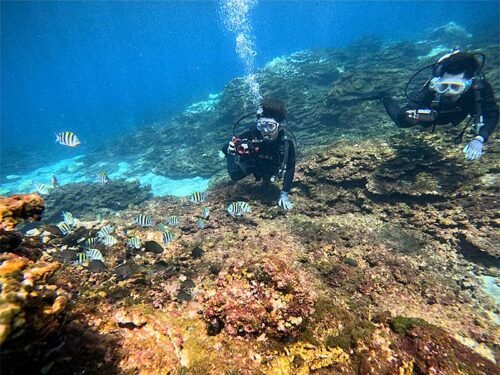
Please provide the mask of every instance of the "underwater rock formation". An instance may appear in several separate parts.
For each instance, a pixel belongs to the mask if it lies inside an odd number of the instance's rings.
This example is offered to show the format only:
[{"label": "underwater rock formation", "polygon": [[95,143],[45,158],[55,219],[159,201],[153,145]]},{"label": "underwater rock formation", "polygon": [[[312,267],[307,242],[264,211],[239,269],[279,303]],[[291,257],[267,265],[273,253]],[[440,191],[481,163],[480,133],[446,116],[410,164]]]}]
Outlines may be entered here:
[{"label": "underwater rock formation", "polygon": [[0,283],[2,287],[0,298],[0,343],[2,347],[2,363],[11,353],[23,348],[23,346],[41,339],[54,331],[58,328],[62,314],[69,300],[69,295],[63,290],[46,282],[59,267],[58,263],[33,262],[13,254],[8,253],[0,255]]},{"label": "underwater rock formation", "polygon": [[295,337],[314,311],[314,293],[304,288],[304,281],[298,272],[291,269],[282,259],[268,257],[255,264],[242,264],[231,267],[227,270],[220,273],[217,282],[217,289],[207,292],[204,316],[209,323],[209,332],[218,333],[223,327],[229,335],[264,334],[272,336],[291,338]]},{"label": "underwater rock formation", "polygon": [[64,185],[52,191],[45,198],[47,208],[43,217],[44,221],[51,223],[61,221],[61,215],[62,211],[70,212],[77,217],[94,218],[96,214],[107,214],[114,211],[122,210],[130,206],[136,205],[151,197],[151,189],[146,187],[141,187],[138,181],[129,182],[122,180],[112,180],[105,184],[91,183],[73,183]]},{"label": "underwater rock formation", "polygon": [[18,224],[25,221],[34,221],[39,220],[44,210],[44,202],[40,196],[36,194],[27,194],[25,195],[15,195],[8,197],[0,197],[0,252],[12,251],[18,247],[22,241],[21,235],[14,230],[17,225]]},{"label": "underwater rock formation", "polygon": [[37,194],[27,194],[23,195],[13,195],[9,197],[0,197],[0,231],[12,231],[18,223],[24,220],[39,220],[44,210],[44,200]]}]

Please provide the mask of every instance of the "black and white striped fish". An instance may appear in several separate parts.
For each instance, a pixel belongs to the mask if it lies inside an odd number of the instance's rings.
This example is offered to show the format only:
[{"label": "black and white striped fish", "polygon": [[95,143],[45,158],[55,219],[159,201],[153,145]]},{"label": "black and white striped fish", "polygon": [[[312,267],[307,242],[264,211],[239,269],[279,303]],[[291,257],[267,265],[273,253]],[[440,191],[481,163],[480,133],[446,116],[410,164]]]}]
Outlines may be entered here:
[{"label": "black and white striped fish", "polygon": [[73,216],[71,212],[62,211],[62,215],[64,222],[71,226],[73,226],[75,225],[75,221]]},{"label": "black and white striped fish", "polygon": [[49,194],[49,187],[44,184],[40,183],[38,184],[34,184],[36,192],[41,195],[44,195]]},{"label": "black and white striped fish", "polygon": [[89,259],[89,258],[86,253],[77,253],[77,258],[75,262],[76,264],[81,265],[88,261]]},{"label": "black and white striped fish", "polygon": [[102,254],[98,249],[93,248],[86,250],[86,254],[90,260],[99,260],[103,262],[104,260],[104,258]]},{"label": "black and white striped fish", "polygon": [[110,226],[109,224],[101,228],[98,232],[98,237],[100,237],[101,238],[111,234],[114,230],[115,228]]},{"label": "black and white striped fish", "polygon": [[175,236],[173,232],[169,230],[165,230],[162,235],[162,239],[165,244],[172,242]]},{"label": "black and white striped fish", "polygon": [[97,245],[97,238],[93,237],[92,237],[85,239],[83,246],[87,248],[91,248]]},{"label": "black and white striped fish", "polygon": [[199,203],[204,202],[207,198],[207,192],[194,192],[190,197],[190,201],[194,203]]},{"label": "black and white striped fish", "polygon": [[238,202],[233,202],[228,206],[227,211],[232,217],[242,216],[243,214],[251,212],[251,207],[247,202],[237,201]]},{"label": "black and white striped fish", "polygon": [[96,177],[97,182],[98,182],[104,185],[105,184],[109,182],[109,178],[106,172],[107,171],[102,170],[97,173],[97,179]]},{"label": "black and white striped fish", "polygon": [[103,237],[102,236],[101,241],[102,243],[107,246],[114,246],[118,241],[116,238],[111,235],[107,235]]},{"label": "black and white striped fish", "polygon": [[140,249],[142,245],[142,242],[140,238],[136,237],[131,237],[133,238],[129,238],[127,241],[128,246],[132,247],[136,249]]},{"label": "black and white striped fish", "polygon": [[138,215],[138,216],[134,218],[134,222],[138,225],[142,227],[148,227],[153,225],[153,220],[149,216],[141,214]]},{"label": "black and white striped fish", "polygon": [[55,142],[66,146],[73,147],[77,146],[81,143],[80,142],[76,135],[72,132],[63,132],[59,133],[56,133],[56,138]]},{"label": "black and white striped fish", "polygon": [[63,235],[66,235],[72,231],[72,227],[68,224],[66,222],[62,222],[58,224],[57,225],[57,226]]},{"label": "black and white striped fish", "polygon": [[167,219],[167,223],[171,226],[175,226],[179,224],[180,222],[180,220],[178,216],[174,215],[173,216],[169,216]]}]

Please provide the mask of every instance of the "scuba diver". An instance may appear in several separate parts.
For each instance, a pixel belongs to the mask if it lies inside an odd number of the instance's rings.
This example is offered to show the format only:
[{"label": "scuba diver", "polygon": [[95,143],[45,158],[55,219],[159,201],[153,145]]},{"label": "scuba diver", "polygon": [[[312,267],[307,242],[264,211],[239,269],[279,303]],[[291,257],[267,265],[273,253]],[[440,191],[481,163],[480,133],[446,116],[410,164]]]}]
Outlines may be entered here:
[{"label": "scuba diver", "polygon": [[[463,151],[467,160],[479,159],[483,152],[483,145],[497,126],[499,111],[491,85],[485,79],[482,71],[485,61],[485,56],[481,53],[465,53],[456,48],[453,52],[444,56],[435,63],[422,68],[411,77],[406,86],[405,93],[410,103],[401,109],[391,97],[383,97],[383,104],[390,118],[395,122],[398,127],[405,128],[420,125],[426,127],[433,126],[432,132],[436,125],[449,124],[457,125],[469,115],[470,117],[463,129],[454,139],[455,144],[461,143],[463,135],[471,120],[476,136],[468,142]],[[413,97],[408,97],[408,85],[420,72],[432,66],[432,76]],[[481,62],[475,57],[480,56]]]},{"label": "scuba diver", "polygon": [[[265,186],[277,179],[283,179],[283,185],[278,202],[279,206],[286,210],[292,209],[293,205],[289,199],[289,195],[295,171],[295,137],[292,132],[285,128],[284,123],[286,116],[286,110],[283,101],[267,98],[262,100],[256,112],[248,114],[240,118],[233,126],[233,136],[232,140],[224,144],[221,150],[226,155],[228,173],[233,181],[239,181],[252,173],[257,181],[263,180]],[[243,119],[256,114],[256,122],[251,125],[250,129],[239,135],[235,134],[235,128]]]}]

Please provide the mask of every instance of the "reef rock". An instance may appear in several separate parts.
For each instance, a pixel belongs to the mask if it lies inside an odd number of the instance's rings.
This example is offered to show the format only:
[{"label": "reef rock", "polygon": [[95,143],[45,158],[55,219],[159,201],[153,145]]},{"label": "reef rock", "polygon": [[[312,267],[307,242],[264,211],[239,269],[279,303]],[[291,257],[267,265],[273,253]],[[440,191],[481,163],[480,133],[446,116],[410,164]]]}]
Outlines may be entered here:
[{"label": "reef rock", "polygon": [[85,217],[90,218],[94,218],[96,214],[122,210],[130,206],[138,204],[151,197],[151,188],[141,187],[138,181],[129,182],[122,180],[113,180],[105,184],[91,183],[77,183],[67,184],[53,190],[46,198],[47,209],[44,214],[43,219],[48,222],[57,222],[61,220],[61,212],[66,211],[70,212],[75,216],[80,218]]},{"label": "reef rock", "polygon": [[[2,347],[2,363],[4,356],[8,356],[10,351],[16,349],[20,343],[29,343],[47,335],[54,331],[59,325],[61,316],[69,300],[68,294],[54,285],[47,284],[47,280],[59,267],[58,263],[31,262],[25,258],[12,254],[0,254],[0,282],[2,289],[0,296],[0,343]],[[9,346],[9,341],[16,339],[14,347]]]},{"label": "reef rock", "polygon": [[15,226],[23,220],[39,220],[44,210],[44,200],[37,194],[26,194],[24,195],[15,195],[8,197],[0,196],[0,231],[5,231],[3,230],[12,231],[15,227]]},{"label": "reef rock", "polygon": [[217,331],[223,326],[227,333],[231,335],[260,334],[264,333],[279,337],[295,337],[314,310],[314,293],[304,288],[306,284],[302,278],[301,274],[291,268],[282,259],[267,257],[254,264],[249,263],[233,266],[228,271],[219,273],[216,290],[209,291],[205,297],[206,307],[204,314],[205,319],[209,322],[209,330]]}]

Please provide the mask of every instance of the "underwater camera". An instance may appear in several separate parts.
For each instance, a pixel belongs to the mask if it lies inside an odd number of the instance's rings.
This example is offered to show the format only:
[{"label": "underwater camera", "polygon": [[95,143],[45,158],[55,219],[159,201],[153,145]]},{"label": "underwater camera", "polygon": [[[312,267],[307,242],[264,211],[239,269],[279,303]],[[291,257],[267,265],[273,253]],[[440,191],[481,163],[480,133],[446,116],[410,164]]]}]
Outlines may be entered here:
[{"label": "underwater camera", "polygon": [[235,150],[236,154],[241,156],[244,155],[249,155],[254,153],[258,153],[260,151],[260,147],[257,145],[263,141],[259,140],[239,139],[238,138],[235,142]]}]

